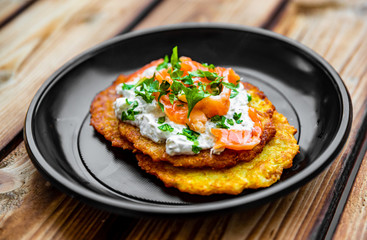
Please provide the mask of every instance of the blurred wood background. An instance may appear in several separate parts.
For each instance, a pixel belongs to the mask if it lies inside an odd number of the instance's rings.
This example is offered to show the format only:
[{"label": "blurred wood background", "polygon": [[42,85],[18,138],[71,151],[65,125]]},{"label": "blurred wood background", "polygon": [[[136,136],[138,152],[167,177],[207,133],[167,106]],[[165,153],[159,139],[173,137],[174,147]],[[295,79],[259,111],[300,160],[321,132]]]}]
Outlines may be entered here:
[{"label": "blurred wood background", "polygon": [[[357,0],[200,0],[139,0],[105,0],[1,0],[0,5],[0,197],[0,239],[292,239],[367,239],[367,181],[366,137],[367,122],[367,1]],[[36,91],[49,76],[65,62],[92,46],[119,34],[158,26],[184,22],[224,22],[265,28],[301,42],[323,56],[340,74],[350,93],[353,103],[354,116],[351,134],[344,149],[330,166],[316,178],[301,188],[277,200],[253,209],[228,215],[186,219],[152,219],[123,217],[96,209],[64,194],[42,178],[30,161],[24,146],[22,132],[26,110]]]}]

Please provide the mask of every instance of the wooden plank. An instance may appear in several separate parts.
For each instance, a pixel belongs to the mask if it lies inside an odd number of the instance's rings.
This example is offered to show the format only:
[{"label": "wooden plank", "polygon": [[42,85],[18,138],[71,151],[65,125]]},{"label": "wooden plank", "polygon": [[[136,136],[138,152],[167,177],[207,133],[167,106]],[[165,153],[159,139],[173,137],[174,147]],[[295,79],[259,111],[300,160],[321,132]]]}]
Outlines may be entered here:
[{"label": "wooden plank", "polygon": [[126,1],[112,0],[108,1],[88,0],[75,1],[71,0],[59,1],[46,0],[36,2],[25,12],[1,29],[0,42],[0,151],[22,128],[24,119],[27,108],[33,96],[42,83],[58,68],[69,59],[90,47],[119,33],[132,22],[135,18],[152,0],[137,1],[131,0]]},{"label": "wooden plank", "polygon": [[10,0],[3,0],[1,1],[0,2],[0,27],[2,26],[12,18],[19,12],[33,2],[35,0],[16,0],[18,1]]},{"label": "wooden plank", "polygon": [[[0,239],[90,239],[97,236],[98,230],[105,228],[104,223],[110,223],[107,219],[117,221],[118,217],[109,215],[109,213],[95,209],[67,196],[56,189],[43,179],[34,167],[29,158],[26,152],[23,142],[7,157],[0,164]],[[136,221],[125,217],[124,221],[119,220],[123,225],[118,226],[120,233],[124,230],[130,230],[130,225]],[[100,234],[100,238],[106,239],[107,237]]]},{"label": "wooden plank", "polygon": [[232,0],[202,0],[198,1],[194,0],[167,0],[162,3],[138,25],[136,29],[140,29],[158,26],[159,25],[174,24],[186,22],[214,22],[231,23],[255,26],[261,26],[267,22],[272,16],[282,2],[283,0]]},{"label": "wooden plank", "polygon": [[[367,135],[366,133],[363,140],[364,142],[364,148],[361,149],[360,156],[363,157],[361,166],[359,170],[343,212],[340,219],[338,223],[339,223],[334,234],[334,239],[367,239],[367,230],[366,226],[367,218],[367,213],[366,209],[367,197],[366,191],[367,187],[366,185],[367,173]],[[365,105],[365,109],[367,109],[367,101]]]}]

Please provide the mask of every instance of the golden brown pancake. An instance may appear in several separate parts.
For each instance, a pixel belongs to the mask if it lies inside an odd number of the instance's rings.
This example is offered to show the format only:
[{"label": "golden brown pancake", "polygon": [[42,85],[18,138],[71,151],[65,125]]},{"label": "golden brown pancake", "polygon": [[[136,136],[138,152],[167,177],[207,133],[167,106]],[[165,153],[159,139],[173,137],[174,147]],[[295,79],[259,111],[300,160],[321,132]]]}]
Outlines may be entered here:
[{"label": "golden brown pancake", "polygon": [[163,181],[166,187],[174,187],[183,192],[202,195],[221,194],[239,194],[245,189],[254,189],[267,187],[279,180],[283,170],[292,166],[292,161],[299,149],[296,140],[293,135],[296,133],[296,129],[288,123],[287,119],[281,114],[275,111],[273,115],[273,122],[275,126],[276,132],[275,136],[267,143],[262,152],[249,162],[241,162],[230,168],[220,169],[198,169],[175,167],[166,162],[155,162],[147,155],[140,153],[136,155],[140,167],[147,172],[156,176]]}]

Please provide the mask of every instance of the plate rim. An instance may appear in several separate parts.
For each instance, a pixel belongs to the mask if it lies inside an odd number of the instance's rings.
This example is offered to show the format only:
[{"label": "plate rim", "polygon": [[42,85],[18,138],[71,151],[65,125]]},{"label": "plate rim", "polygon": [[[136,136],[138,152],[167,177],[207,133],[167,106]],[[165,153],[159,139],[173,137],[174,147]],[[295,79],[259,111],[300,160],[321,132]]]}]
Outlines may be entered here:
[{"label": "plate rim", "polygon": [[[72,197],[76,197],[81,200],[98,208],[121,214],[134,216],[139,215],[149,216],[150,215],[168,216],[175,215],[193,215],[207,213],[228,211],[239,208],[248,207],[262,203],[286,194],[304,185],[325,169],[337,156],[344,146],[350,133],[353,116],[353,109],[349,93],[342,79],[333,67],[323,58],[317,53],[311,49],[297,41],[271,31],[255,27],[224,23],[183,23],[156,27],[132,32],[114,37],[86,50],[69,60],[57,70],[43,83],[34,96],[30,104],[25,118],[23,135],[26,149],[33,163],[42,175],[55,186]],[[310,58],[328,73],[339,91],[339,96],[341,100],[342,114],[338,130],[334,138],[331,143],[323,153],[316,158],[314,162],[292,177],[272,186],[253,193],[250,195],[239,196],[234,198],[212,202],[200,203],[185,205],[146,204],[130,201],[122,202],[119,200],[104,196],[90,190],[84,186],[75,185],[63,175],[58,173],[43,157],[36,145],[32,130],[33,123],[32,118],[45,92],[55,84],[58,80],[62,79],[62,75],[92,57],[119,42],[153,33],[172,31],[193,30],[203,29],[205,28],[220,31],[227,30],[234,31],[247,32],[268,37],[283,42],[295,48],[304,55]]]}]

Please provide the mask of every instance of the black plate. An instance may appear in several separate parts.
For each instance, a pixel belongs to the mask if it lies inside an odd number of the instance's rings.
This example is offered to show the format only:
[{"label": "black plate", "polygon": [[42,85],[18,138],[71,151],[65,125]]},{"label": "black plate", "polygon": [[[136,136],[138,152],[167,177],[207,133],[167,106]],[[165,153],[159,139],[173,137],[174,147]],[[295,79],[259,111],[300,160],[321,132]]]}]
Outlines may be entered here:
[{"label": "black plate", "polygon": [[[314,177],[332,162],[342,148],[349,134],[352,118],[352,108],[349,95],[341,79],[332,67],[318,55],[306,47],[290,39],[266,30],[240,26],[216,24],[185,24],[157,28],[123,35],[102,43],[70,61],[49,78],[38,91],[29,108],[25,123],[25,139],[28,152],[33,162],[39,170],[48,180],[67,193],[93,205],[119,214],[140,215],[182,215],[224,211],[251,206],[273,199],[299,187]],[[259,87],[298,130],[296,137],[300,146],[300,153],[296,157],[292,168],[284,171],[281,180],[269,188],[257,190],[248,190],[237,196],[217,195],[204,197],[190,195],[171,188],[166,188],[156,178],[145,173],[138,167],[133,155],[126,151],[114,148],[89,125],[89,107],[93,98],[97,93],[111,84],[120,73],[128,74],[148,63],[171,52],[172,46],[179,46],[179,54],[189,56],[195,60],[226,67],[230,66],[247,81]]]}]

